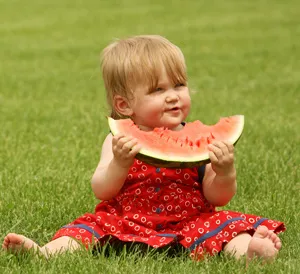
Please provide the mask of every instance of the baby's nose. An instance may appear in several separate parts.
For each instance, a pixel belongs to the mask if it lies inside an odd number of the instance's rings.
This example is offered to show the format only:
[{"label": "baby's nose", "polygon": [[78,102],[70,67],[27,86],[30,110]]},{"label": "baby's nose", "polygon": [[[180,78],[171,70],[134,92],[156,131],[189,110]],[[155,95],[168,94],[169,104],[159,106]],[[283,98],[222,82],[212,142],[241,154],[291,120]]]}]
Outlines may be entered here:
[{"label": "baby's nose", "polygon": [[166,102],[178,101],[179,97],[177,96],[179,95],[174,92],[171,92],[167,94],[166,98]]}]

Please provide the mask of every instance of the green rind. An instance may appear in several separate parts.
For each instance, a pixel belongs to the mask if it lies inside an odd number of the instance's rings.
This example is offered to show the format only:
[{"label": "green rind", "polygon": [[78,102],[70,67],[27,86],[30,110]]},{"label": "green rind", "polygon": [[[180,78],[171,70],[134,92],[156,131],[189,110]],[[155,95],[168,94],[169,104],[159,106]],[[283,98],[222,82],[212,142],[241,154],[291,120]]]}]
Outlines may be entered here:
[{"label": "green rind", "polygon": [[136,156],[137,159],[152,165],[156,167],[176,168],[190,168],[204,165],[211,162],[209,158],[204,160],[193,162],[182,162],[172,161],[168,161],[161,159],[154,158],[150,156],[139,153]]},{"label": "green rind", "polygon": [[[148,150],[142,148],[136,156],[136,158],[140,160],[148,163],[158,167],[181,168],[188,168],[200,166],[209,163],[210,161],[208,153],[203,154],[199,156],[195,156],[187,158],[181,157],[168,157],[162,154],[161,155],[155,154]],[[234,136],[228,141],[235,145],[238,141],[242,134],[244,126],[244,116],[239,114],[240,118],[240,126],[238,130]],[[115,135],[118,133],[118,129],[117,129],[115,120],[111,117],[107,117],[110,129],[112,134]]]}]

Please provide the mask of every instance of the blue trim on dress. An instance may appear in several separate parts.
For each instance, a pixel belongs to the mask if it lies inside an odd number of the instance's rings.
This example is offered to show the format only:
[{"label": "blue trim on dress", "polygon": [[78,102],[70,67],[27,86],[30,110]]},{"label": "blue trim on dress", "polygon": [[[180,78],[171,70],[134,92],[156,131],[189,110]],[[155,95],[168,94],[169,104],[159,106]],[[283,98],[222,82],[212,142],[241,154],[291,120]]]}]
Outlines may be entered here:
[{"label": "blue trim on dress", "polygon": [[160,234],[156,234],[155,236],[163,237],[167,237],[174,238],[178,236],[175,234],[168,233],[162,234],[164,233]]},{"label": "blue trim on dress", "polygon": [[198,182],[202,184],[205,173],[205,171],[206,165],[203,165],[197,168],[198,178]]},{"label": "blue trim on dress", "polygon": [[[216,235],[217,234],[224,228],[229,224],[235,221],[241,220],[245,220],[245,219],[241,217],[237,217],[226,221],[215,229],[214,230],[207,233],[194,242],[188,249],[191,250],[195,249],[197,245],[201,244],[203,242],[207,239]],[[99,234],[94,230],[88,226],[84,224],[78,224],[76,225],[68,225],[61,227],[64,228],[79,228],[87,230],[89,232],[94,235],[97,239],[101,238],[101,235]],[[164,233],[160,234],[156,234],[155,236],[164,237],[174,238],[178,236],[175,234],[168,233],[162,234]],[[261,223],[269,219],[266,218],[261,218],[252,226],[256,229]],[[137,237],[137,235],[131,234],[129,234],[130,236]]]},{"label": "blue trim on dress", "polygon": [[229,224],[235,221],[241,220],[245,220],[244,218],[240,217],[236,217],[226,221],[219,226],[215,229],[207,233],[194,242],[188,249],[191,250],[195,249],[197,245],[201,244],[203,242],[207,239],[214,236],[220,232],[224,228]]},{"label": "blue trim on dress", "polygon": [[269,219],[266,218],[262,218],[258,220],[253,226],[255,229],[263,222]]},{"label": "blue trim on dress", "polygon": [[92,234],[98,239],[101,238],[100,234],[99,234],[94,230],[88,226],[84,224],[79,224],[75,225],[68,225],[61,227],[64,228],[81,228],[86,230]]}]

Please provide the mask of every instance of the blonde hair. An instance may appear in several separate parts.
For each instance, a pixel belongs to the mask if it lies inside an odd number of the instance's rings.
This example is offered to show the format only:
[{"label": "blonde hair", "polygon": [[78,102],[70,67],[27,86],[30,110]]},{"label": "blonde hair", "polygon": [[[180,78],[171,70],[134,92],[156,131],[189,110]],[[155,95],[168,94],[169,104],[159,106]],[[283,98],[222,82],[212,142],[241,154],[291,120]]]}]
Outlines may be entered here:
[{"label": "blonde hair", "polygon": [[187,81],[186,68],[184,57],[180,49],[165,38],[157,35],[141,35],[115,41],[107,46],[102,52],[101,59],[102,74],[107,96],[107,101],[111,109],[111,116],[115,119],[125,118],[114,109],[113,104],[114,96],[119,95],[128,99],[130,96],[134,96],[134,90],[137,86],[142,84],[147,86],[151,91],[157,86],[160,74],[164,68],[171,82],[175,84],[180,83],[186,84]]}]

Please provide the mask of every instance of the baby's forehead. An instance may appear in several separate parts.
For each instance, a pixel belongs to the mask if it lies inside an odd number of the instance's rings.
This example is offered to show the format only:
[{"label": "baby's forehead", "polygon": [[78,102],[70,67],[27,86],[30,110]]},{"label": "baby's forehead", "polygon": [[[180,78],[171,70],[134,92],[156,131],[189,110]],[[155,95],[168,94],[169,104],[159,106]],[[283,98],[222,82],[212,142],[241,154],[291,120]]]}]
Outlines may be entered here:
[{"label": "baby's forehead", "polygon": [[163,60],[156,60],[152,62],[147,62],[142,65],[138,66],[132,66],[127,75],[128,77],[124,77],[125,81],[126,81],[126,85],[130,90],[134,90],[142,87],[151,90],[155,88],[159,85],[175,84],[180,83],[185,83],[187,78],[185,67],[185,64],[180,62],[176,63],[176,62],[173,63],[163,62]]}]

